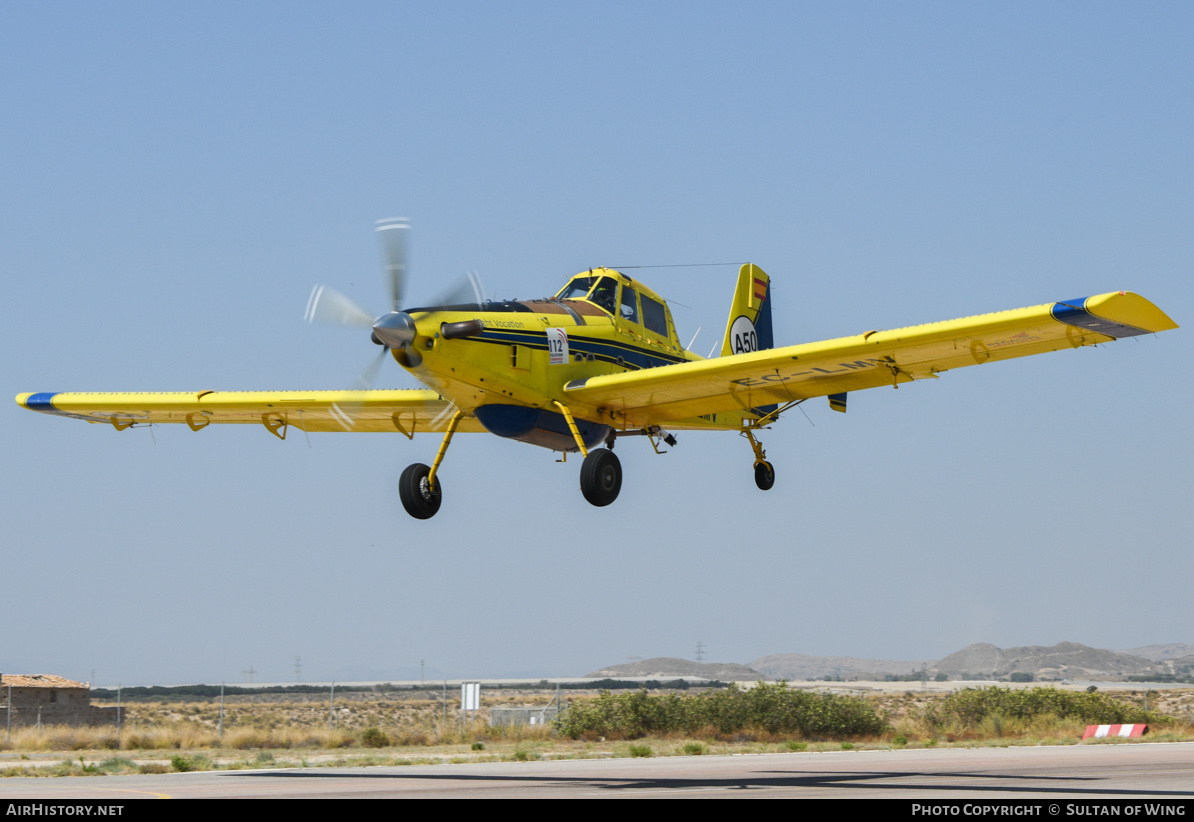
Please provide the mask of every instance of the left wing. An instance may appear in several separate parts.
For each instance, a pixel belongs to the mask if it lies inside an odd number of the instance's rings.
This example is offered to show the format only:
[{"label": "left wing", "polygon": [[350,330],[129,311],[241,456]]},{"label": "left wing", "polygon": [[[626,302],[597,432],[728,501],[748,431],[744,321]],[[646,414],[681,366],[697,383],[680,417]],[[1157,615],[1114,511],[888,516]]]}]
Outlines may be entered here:
[{"label": "left wing", "polygon": [[[34,411],[113,425],[119,430],[135,425],[157,423],[185,423],[195,431],[209,424],[261,424],[281,438],[290,424],[304,431],[400,432],[409,434],[445,429],[457,408],[435,391],[423,389],[354,391],[224,392],[211,391],[162,393],[27,393],[16,396],[17,404]],[[485,431],[475,417],[468,416],[460,421],[459,432]]]},{"label": "left wing", "polygon": [[619,427],[638,427],[729,411],[743,411],[770,405],[928,378],[953,368],[1106,342],[1120,338],[1176,328],[1176,324],[1152,303],[1135,293],[1115,292],[1085,298],[888,331],[871,331],[855,336],[572,381],[564,387],[573,413],[592,419],[614,419]]}]

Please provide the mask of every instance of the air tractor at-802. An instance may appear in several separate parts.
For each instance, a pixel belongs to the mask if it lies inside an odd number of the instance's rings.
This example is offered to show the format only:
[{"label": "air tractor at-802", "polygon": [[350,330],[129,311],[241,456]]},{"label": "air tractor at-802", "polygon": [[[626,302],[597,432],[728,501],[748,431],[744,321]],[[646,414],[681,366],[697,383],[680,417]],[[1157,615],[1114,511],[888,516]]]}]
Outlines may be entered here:
[{"label": "air tractor at-802", "polygon": [[[408,514],[426,520],[438,512],[445,492],[439,470],[455,434],[484,432],[561,452],[581,453],[580,490],[597,507],[611,504],[620,492],[623,471],[613,449],[618,438],[641,436],[654,448],[676,445],[674,432],[685,430],[735,430],[750,443],[756,486],[770,490],[776,475],[756,435],[800,402],[826,396],[832,409],[845,412],[849,392],[936,377],[951,369],[1101,343],[1178,327],[1165,313],[1140,295],[1119,291],[948,321],[775,348],[772,329],[770,278],[749,262],[739,267],[720,355],[707,360],[681,346],[667,302],[643,284],[614,269],[594,268],[575,275],[553,297],[498,302],[484,300],[476,281],[428,307],[406,306],[408,222],[400,219],[379,222],[391,309],[378,317],[328,287],[316,287],[307,303],[307,321],[358,325],[381,350],[356,389],[344,391],[121,393],[22,393],[16,401],[29,410],[111,425],[119,430],[145,424],[178,423],[198,432],[214,424],[259,424],[282,440],[291,426],[309,432],[435,433],[443,437],[431,465],[413,463],[401,474],[398,492]],[[394,390],[368,389],[387,357],[408,371],[427,388]]]}]

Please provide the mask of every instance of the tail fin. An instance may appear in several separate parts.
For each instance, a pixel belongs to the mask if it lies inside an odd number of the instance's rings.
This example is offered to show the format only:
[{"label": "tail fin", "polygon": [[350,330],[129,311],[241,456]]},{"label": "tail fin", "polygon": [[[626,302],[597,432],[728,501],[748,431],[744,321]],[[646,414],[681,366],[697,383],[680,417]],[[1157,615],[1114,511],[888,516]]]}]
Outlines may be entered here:
[{"label": "tail fin", "polygon": [[727,325],[721,356],[727,356],[774,348],[771,312],[771,296],[768,275],[755,265],[748,263],[741,266]]}]

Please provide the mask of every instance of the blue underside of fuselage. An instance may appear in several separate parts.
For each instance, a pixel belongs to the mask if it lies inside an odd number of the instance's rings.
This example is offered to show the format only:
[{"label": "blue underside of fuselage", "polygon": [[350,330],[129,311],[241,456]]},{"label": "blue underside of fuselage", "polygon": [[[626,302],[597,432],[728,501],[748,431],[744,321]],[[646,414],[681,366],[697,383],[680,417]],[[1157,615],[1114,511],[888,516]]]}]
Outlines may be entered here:
[{"label": "blue underside of fuselage", "polygon": [[[563,452],[574,452],[579,450],[565,417],[560,413],[532,407],[496,404],[479,406],[474,412],[476,417],[487,430],[495,435]],[[594,448],[606,440],[611,432],[611,427],[581,419],[574,419],[586,448]]]}]

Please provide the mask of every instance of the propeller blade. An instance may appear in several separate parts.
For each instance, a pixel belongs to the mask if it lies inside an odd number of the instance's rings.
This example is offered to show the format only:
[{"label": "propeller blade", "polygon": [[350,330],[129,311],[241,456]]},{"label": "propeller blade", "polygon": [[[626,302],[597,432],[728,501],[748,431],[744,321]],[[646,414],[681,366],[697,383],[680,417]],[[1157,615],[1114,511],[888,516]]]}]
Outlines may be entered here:
[{"label": "propeller blade", "polygon": [[383,347],[381,351],[355,380],[345,399],[332,405],[332,414],[345,430],[351,431],[355,426],[367,397],[366,392],[372,389],[382,365],[390,350],[388,347]]},{"label": "propeller blade", "polygon": [[476,270],[468,271],[468,275],[472,284],[477,305],[480,306],[485,302],[484,289],[479,274]]},{"label": "propeller blade", "polygon": [[389,354],[389,346],[383,346],[382,350],[378,354],[358,377],[354,384],[353,389],[357,391],[367,391],[372,389],[376,381],[381,366]]},{"label": "propeller blade", "polygon": [[304,318],[309,324],[315,322],[338,325],[346,325],[362,327],[372,327],[375,317],[349,298],[338,292],[325,286],[315,286],[310,294]]},{"label": "propeller blade", "polygon": [[454,403],[449,402],[447,406],[429,423],[429,428],[434,431],[443,430],[458,410]]},{"label": "propeller blade", "polygon": [[474,270],[466,273],[466,278],[438,295],[436,301],[431,303],[431,307],[455,306],[466,305],[479,310],[484,300],[484,293],[479,276]]},{"label": "propeller blade", "polygon": [[381,241],[383,260],[386,270],[392,311],[400,311],[405,292],[408,244],[409,240],[410,222],[405,218],[395,218],[379,221],[375,226]]}]

